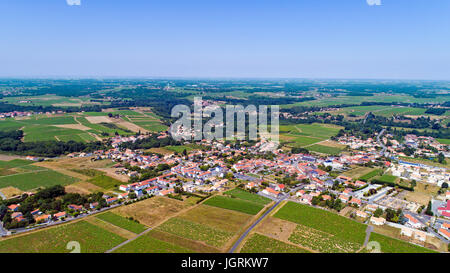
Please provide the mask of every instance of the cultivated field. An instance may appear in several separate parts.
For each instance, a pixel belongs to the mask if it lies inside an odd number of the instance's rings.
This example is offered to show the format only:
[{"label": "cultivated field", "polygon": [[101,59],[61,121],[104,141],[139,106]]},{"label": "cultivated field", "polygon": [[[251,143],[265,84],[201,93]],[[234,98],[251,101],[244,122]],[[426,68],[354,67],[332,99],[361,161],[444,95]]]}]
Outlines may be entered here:
[{"label": "cultivated field", "polygon": [[[324,141],[337,134],[342,127],[337,126],[333,125],[323,124],[298,124],[294,125],[280,125],[280,139],[284,142],[289,146],[296,147],[307,147],[311,146],[316,143]],[[323,146],[337,149],[342,147],[328,145],[321,145]]]},{"label": "cultivated field", "polygon": [[341,174],[344,176],[349,177],[353,179],[359,179],[360,177],[364,177],[365,175],[369,173],[373,170],[372,168],[356,166],[350,170],[343,173]]},{"label": "cultivated field", "polygon": [[215,196],[205,201],[204,204],[217,207],[226,209],[233,210],[253,215],[257,214],[264,207],[265,206],[258,203],[246,201],[241,199],[233,198],[222,196]]},{"label": "cultivated field", "polygon": [[158,226],[157,230],[169,233],[192,240],[202,242],[208,245],[219,248],[223,247],[233,236],[234,234],[231,232],[223,230],[217,228],[213,228],[207,225],[201,224],[178,217],[174,217],[163,223],[162,225]]},{"label": "cultivated field", "polygon": [[311,253],[305,249],[299,247],[279,240],[262,235],[258,233],[253,233],[241,249],[239,253]]},{"label": "cultivated field", "polygon": [[114,225],[132,232],[138,234],[146,230],[147,228],[143,225],[138,223],[111,212],[106,212],[95,216],[98,218],[104,221]]},{"label": "cultivated field", "polygon": [[251,216],[247,214],[239,212],[206,205],[200,205],[180,215],[179,217],[203,225],[208,225],[214,228],[222,229],[226,231],[233,232],[237,232],[250,220]]},{"label": "cultivated field", "polygon": [[103,252],[125,241],[125,239],[113,233],[85,221],[79,221],[75,223],[66,224],[30,233],[25,235],[21,235],[0,241],[0,253],[68,253],[72,250],[67,250],[67,243],[74,241],[80,243],[81,253],[94,253]]},{"label": "cultivated field", "polygon": [[366,225],[361,224],[338,215],[327,211],[292,202],[287,202],[284,206],[273,215],[275,217],[298,224],[287,240],[291,242],[315,251],[324,252],[356,252],[361,248],[364,241]]},{"label": "cultivated field", "polygon": [[22,167],[20,173],[12,174],[5,176],[0,176],[0,188],[10,187],[14,187],[20,190],[25,191],[35,189],[41,187],[47,187],[57,185],[67,185],[78,181],[79,179],[69,176],[63,174],[49,169],[32,165]]},{"label": "cultivated field", "polygon": [[179,246],[175,244],[164,241],[158,239],[153,235],[157,232],[152,231],[123,246],[115,251],[117,253],[190,253],[194,251],[184,247]]},{"label": "cultivated field", "polygon": [[154,197],[130,205],[122,206],[112,210],[112,212],[116,213],[124,217],[132,217],[140,222],[140,223],[150,227],[154,227],[160,224],[166,220],[190,206],[188,203],[181,201],[173,199],[161,197]]},{"label": "cultivated field", "polygon": [[263,205],[266,205],[272,201],[271,199],[255,194],[253,194],[238,188],[231,190],[224,193],[226,195],[228,195],[234,198],[236,198],[256,203]]},{"label": "cultivated field", "polygon": [[370,241],[374,241],[379,243],[381,247],[381,252],[386,253],[434,253],[435,251],[406,242],[379,234],[373,232],[370,237]]}]

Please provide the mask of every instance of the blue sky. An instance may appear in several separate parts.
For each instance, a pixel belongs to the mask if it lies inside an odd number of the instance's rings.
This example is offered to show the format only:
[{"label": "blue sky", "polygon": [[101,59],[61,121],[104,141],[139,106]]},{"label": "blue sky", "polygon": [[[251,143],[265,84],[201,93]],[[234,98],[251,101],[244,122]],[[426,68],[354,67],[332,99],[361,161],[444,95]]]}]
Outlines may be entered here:
[{"label": "blue sky", "polygon": [[369,6],[365,0],[114,0],[81,0],[81,6],[68,6],[65,0],[0,0],[0,77],[111,77],[282,77],[305,78],[383,78],[406,79],[450,79],[450,0],[382,0],[382,6]]}]

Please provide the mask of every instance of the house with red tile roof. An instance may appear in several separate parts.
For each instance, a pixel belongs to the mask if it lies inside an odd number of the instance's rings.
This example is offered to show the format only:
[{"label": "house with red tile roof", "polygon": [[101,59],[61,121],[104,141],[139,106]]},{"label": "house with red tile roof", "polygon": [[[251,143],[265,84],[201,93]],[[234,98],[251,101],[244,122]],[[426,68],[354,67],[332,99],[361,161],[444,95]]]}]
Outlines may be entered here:
[{"label": "house with red tile roof", "polygon": [[450,200],[448,200],[445,206],[438,207],[437,212],[438,210],[438,214],[445,217],[450,218]]},{"label": "house with red tile roof", "polygon": [[343,194],[342,193],[339,197],[339,198],[343,203],[347,203],[349,199],[349,197]]},{"label": "house with red tile roof", "polygon": [[165,190],[159,192],[160,197],[161,196],[165,196],[169,194],[173,194],[175,192],[173,188]]},{"label": "house with red tile roof", "polygon": [[439,229],[439,233],[448,240],[450,240],[450,231],[445,229],[441,229],[443,228]]},{"label": "house with red tile roof", "polygon": [[322,199],[326,201],[327,200],[331,200],[331,196],[329,195],[322,195]]},{"label": "house with red tile roof", "polygon": [[37,210],[33,210],[31,213],[33,216],[36,215],[42,214],[41,213],[39,209],[35,209]]},{"label": "house with red tile roof", "polygon": [[279,197],[281,193],[280,192],[273,189],[269,187],[267,187],[261,192],[263,193],[273,197]]},{"label": "house with red tile roof", "polygon": [[114,197],[106,199],[106,203],[109,204],[111,204],[117,201],[119,199],[117,197]]},{"label": "house with red tile roof", "polygon": [[20,204],[13,204],[9,206],[8,205],[8,209],[10,209],[10,210],[15,212],[18,211],[18,210],[20,206]]},{"label": "house with red tile roof", "polygon": [[35,221],[38,223],[43,223],[47,222],[51,220],[51,215],[43,215],[35,217]]},{"label": "house with red tile roof", "polygon": [[361,205],[361,200],[357,198],[354,197],[353,196],[349,202],[351,204],[355,204],[359,206]]},{"label": "house with red tile roof", "polygon": [[67,216],[67,214],[64,210],[63,212],[59,212],[53,215],[55,218],[60,219],[61,219]]},{"label": "house with red tile roof", "polygon": [[11,218],[14,219],[18,217],[20,217],[24,215],[20,212],[15,212],[11,214]]},{"label": "house with red tile roof", "polygon": [[419,228],[423,227],[423,225],[420,221],[410,214],[405,214],[404,216],[407,220],[406,224],[407,223],[410,226],[414,228]]},{"label": "house with red tile roof", "polygon": [[80,205],[71,204],[67,206],[69,207],[67,208],[77,211],[81,211],[83,208],[84,207]]}]

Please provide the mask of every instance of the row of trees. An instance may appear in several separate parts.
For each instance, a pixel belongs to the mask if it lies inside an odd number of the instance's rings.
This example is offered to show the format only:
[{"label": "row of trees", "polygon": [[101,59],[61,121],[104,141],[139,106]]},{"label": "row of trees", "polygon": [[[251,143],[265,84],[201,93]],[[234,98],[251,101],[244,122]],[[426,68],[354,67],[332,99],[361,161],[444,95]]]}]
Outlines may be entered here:
[{"label": "row of trees", "polygon": [[41,156],[48,157],[53,157],[68,153],[79,152],[90,152],[101,149],[105,149],[110,145],[100,142],[90,142],[88,143],[72,141],[65,142],[59,141],[49,141],[27,142],[22,142],[23,135],[23,131],[19,130],[11,131],[0,132],[0,151],[5,152],[23,155]]}]

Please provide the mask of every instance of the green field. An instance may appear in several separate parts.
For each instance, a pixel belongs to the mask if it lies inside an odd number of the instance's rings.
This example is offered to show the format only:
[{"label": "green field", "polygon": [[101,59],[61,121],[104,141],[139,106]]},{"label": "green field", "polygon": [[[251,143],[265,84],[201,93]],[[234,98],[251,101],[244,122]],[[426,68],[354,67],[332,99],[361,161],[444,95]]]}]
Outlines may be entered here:
[{"label": "green field", "polygon": [[81,253],[102,253],[111,248],[125,241],[126,239],[108,231],[84,221],[80,221],[75,223],[58,226],[53,228],[49,228],[25,235],[1,241],[0,242],[0,253],[68,253],[71,251],[66,248],[68,243],[72,241],[79,242]]},{"label": "green field", "polygon": [[351,220],[328,211],[292,202],[287,202],[274,216],[278,218],[299,224],[296,229],[291,235],[289,239],[292,242],[322,252],[354,252],[361,248],[365,238],[366,225]]},{"label": "green field", "polygon": [[64,116],[57,116],[53,117],[41,116],[35,116],[29,119],[17,120],[9,119],[0,121],[0,129],[5,130],[15,130],[22,129],[24,133],[24,142],[39,141],[48,141],[53,140],[68,141],[72,140],[82,142],[89,142],[97,140],[93,136],[82,130],[58,127],[54,125],[60,125],[77,124],[73,116],[66,115]]},{"label": "green field", "polygon": [[11,118],[9,118],[5,120],[0,120],[0,130],[4,131],[8,131],[17,130],[24,126],[23,124]]},{"label": "green field", "polygon": [[303,106],[325,106],[345,104],[360,104],[364,102],[379,102],[390,103],[394,102],[413,103],[430,103],[434,102],[437,103],[444,102],[448,100],[448,96],[436,96],[436,98],[418,98],[408,95],[388,95],[382,94],[384,95],[364,96],[346,96],[326,97],[319,99],[311,101],[306,101],[293,104],[283,105],[282,104],[281,108],[287,108],[298,105]]},{"label": "green field", "polygon": [[151,112],[149,112],[144,114],[130,111],[126,115],[128,116],[124,118],[124,119],[141,127],[149,131],[153,132],[157,132],[166,131],[169,127],[161,123],[160,117],[159,117],[155,114]]},{"label": "green field", "polygon": [[245,243],[239,253],[311,253],[304,249],[269,237],[256,233],[254,233]]},{"label": "green field", "polygon": [[41,187],[47,187],[57,185],[67,185],[79,181],[79,179],[65,175],[55,171],[40,167],[33,166],[40,169],[36,170],[30,170],[30,172],[14,174],[12,175],[0,177],[0,188],[11,186],[25,191],[35,189]]},{"label": "green field", "polygon": [[25,135],[24,140],[25,142],[40,141],[48,141],[52,140],[54,141],[58,140],[64,141],[62,140],[67,140],[83,141],[83,139],[78,135],[83,134],[87,134],[81,130],[62,128],[53,126],[39,125],[31,125],[23,128],[24,133]]},{"label": "green field", "polygon": [[285,125],[280,125],[280,133],[289,133],[293,135],[297,135],[313,137],[318,138],[324,140],[329,138],[337,134],[342,127],[336,126],[330,126],[332,125],[313,123],[315,124],[307,124]]},{"label": "green field", "polygon": [[282,141],[290,146],[295,147],[303,147],[311,145],[328,139],[332,136],[336,135],[342,127],[316,123],[312,124],[307,124],[285,125],[280,125],[280,137]]},{"label": "green field", "polygon": [[367,182],[368,181],[372,178],[381,174],[382,172],[383,171],[379,169],[375,169],[377,170],[374,170],[360,177],[359,176],[359,180]]},{"label": "green field", "polygon": [[142,236],[131,242],[126,244],[115,251],[115,253],[189,253],[194,252],[187,248],[183,247],[167,242],[157,239],[152,236],[152,231]]},{"label": "green field", "polygon": [[56,116],[52,117],[33,117],[29,119],[19,120],[16,121],[20,123],[21,123],[25,125],[59,125],[72,124],[76,124],[76,122],[73,117],[74,116]]},{"label": "green field", "polygon": [[21,173],[30,171],[31,170],[37,170],[37,166],[28,165],[33,163],[33,161],[30,161],[18,159],[13,159],[15,160],[7,161],[0,161],[0,177],[5,176]]},{"label": "green field", "polygon": [[90,177],[94,177],[102,175],[104,175],[104,172],[94,169],[71,169],[71,171],[73,171]]},{"label": "green field", "polygon": [[[58,106],[80,106],[89,104],[90,105],[99,103],[92,103],[89,98],[83,97],[68,97],[53,95],[48,94],[48,95],[37,96],[15,97],[7,97],[0,100],[8,103],[26,106],[53,106],[51,105]],[[31,101],[31,103],[20,103],[20,101]]]},{"label": "green field", "polygon": [[195,150],[200,150],[204,149],[204,147],[200,145],[194,144],[189,144],[185,145],[169,146],[166,146],[163,148],[174,152],[181,153],[182,153],[185,148],[187,152],[189,152]]},{"label": "green field", "polygon": [[379,243],[381,247],[381,252],[386,253],[436,253],[435,251],[422,247],[403,241],[372,232],[370,237],[370,241],[374,241]]},{"label": "green field", "polygon": [[388,175],[386,174],[381,176],[380,177],[376,179],[379,180],[383,182],[390,183],[394,183],[397,179],[397,177],[392,175]]},{"label": "green field", "polygon": [[265,206],[259,203],[251,202],[245,200],[234,198],[227,197],[223,196],[215,196],[211,198],[210,198],[203,203],[203,204],[217,207],[241,212],[253,215],[255,215]]},{"label": "green field", "polygon": [[146,226],[143,225],[136,222],[123,217],[119,215],[115,214],[111,212],[108,212],[97,215],[96,217],[102,220],[127,230],[138,234],[141,233],[147,229]]},{"label": "green field", "polygon": [[450,139],[436,139],[439,143],[447,145],[450,145]]},{"label": "green field", "polygon": [[226,192],[225,193],[225,194],[231,196],[231,197],[240,199],[263,205],[266,205],[272,201],[271,199],[255,194],[247,192],[247,191],[237,188],[234,189]]},{"label": "green field", "polygon": [[101,137],[105,137],[101,135],[103,134],[101,133],[106,134],[109,136],[113,136],[116,132],[120,134],[121,135],[133,135],[134,133],[118,126],[112,123],[105,124],[99,123],[98,124],[90,123],[86,118],[82,117],[78,117],[77,120],[79,122],[83,125],[90,128],[92,128],[86,132],[88,132],[93,133]]},{"label": "green field", "polygon": [[325,154],[334,155],[338,155],[343,149],[337,147],[323,146],[325,145],[315,144],[311,146],[306,147],[308,148],[306,149],[309,150],[311,152],[315,152]]},{"label": "green field", "polygon": [[426,109],[424,108],[402,107],[398,107],[384,106],[377,105],[379,106],[363,106],[349,107],[340,109],[337,113],[342,114],[351,114],[357,116],[364,116],[366,113],[371,112],[376,115],[388,117],[395,115],[421,115],[425,114]]},{"label": "green field", "polygon": [[234,234],[228,231],[222,230],[190,221],[183,218],[174,217],[165,222],[156,229],[158,230],[172,234],[189,239],[203,242],[211,246],[218,247],[222,247]]},{"label": "green field", "polygon": [[0,168],[2,168],[6,169],[20,167],[28,165],[34,163],[33,161],[24,160],[20,159],[13,159],[15,160],[5,161],[0,161]]},{"label": "green field", "polygon": [[105,189],[112,189],[122,184],[122,182],[111,177],[106,175],[98,175],[100,176],[96,176],[86,181],[88,182]]}]

